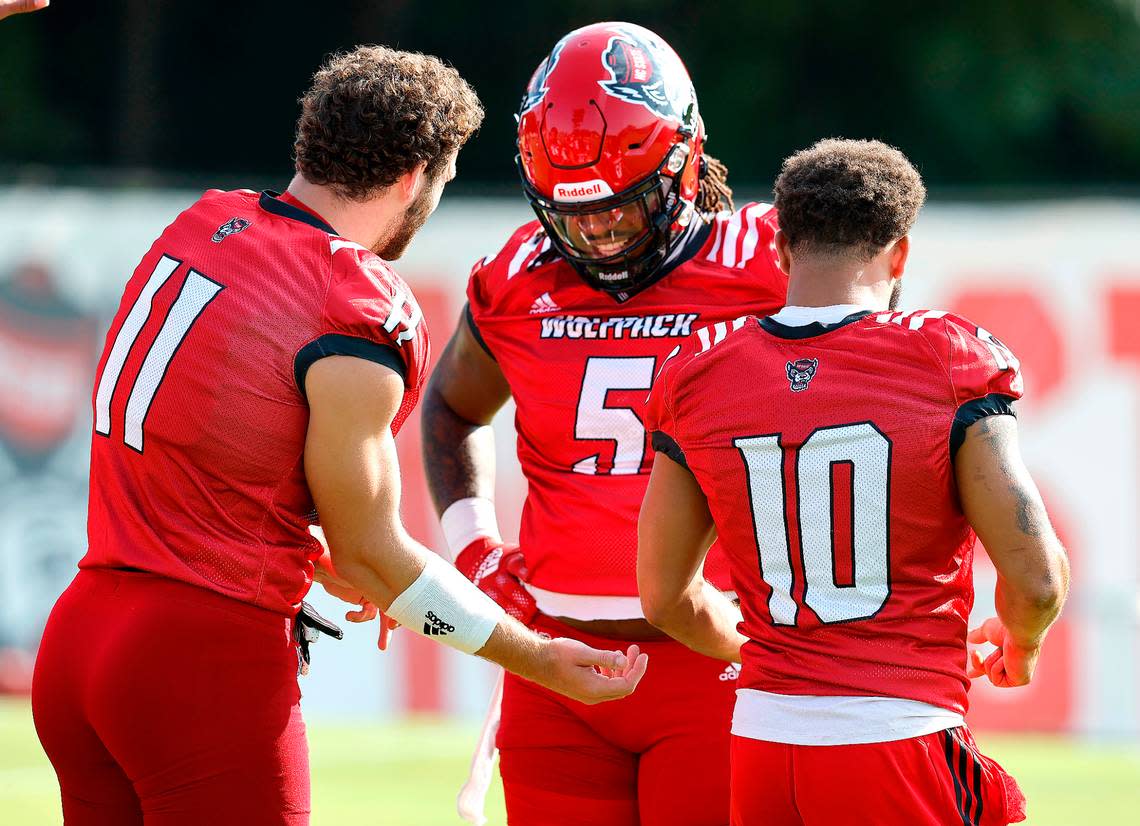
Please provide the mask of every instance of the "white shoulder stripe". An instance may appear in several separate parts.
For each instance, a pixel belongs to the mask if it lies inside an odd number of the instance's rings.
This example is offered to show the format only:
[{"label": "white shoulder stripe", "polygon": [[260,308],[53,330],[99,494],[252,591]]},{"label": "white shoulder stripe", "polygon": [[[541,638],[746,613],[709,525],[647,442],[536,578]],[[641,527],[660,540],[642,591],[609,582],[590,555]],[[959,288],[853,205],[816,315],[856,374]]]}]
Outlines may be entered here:
[{"label": "white shoulder stripe", "polygon": [[736,248],[737,242],[743,223],[744,215],[743,211],[736,212],[726,226],[721,261],[722,264],[727,267],[733,267],[736,262]]},{"label": "white shoulder stripe", "polygon": [[370,252],[366,248],[359,244],[345,239],[334,238],[330,240],[330,246],[331,254],[334,255],[342,249],[353,249],[362,252]]},{"label": "white shoulder stripe", "polygon": [[550,241],[544,235],[536,232],[536,234],[521,244],[512,258],[507,271],[507,279],[509,280],[520,272],[528,259],[536,250],[540,245],[540,238],[547,243]]},{"label": "white shoulder stripe", "polygon": [[759,227],[760,219],[772,208],[769,204],[758,202],[745,209],[748,213],[747,220],[748,229],[743,242],[740,261],[735,265],[741,269],[756,255],[759,239]]},{"label": "white shoulder stripe", "polygon": [[936,310],[913,314],[908,325],[911,330],[916,330],[921,328],[926,320],[932,320],[941,318],[947,314],[946,311]]},{"label": "white shoulder stripe", "polygon": [[715,232],[716,233],[714,242],[710,251],[706,257],[707,261],[717,261],[722,243],[725,223],[727,218],[731,213],[720,213],[714,218]]},{"label": "white shoulder stripe", "polygon": [[905,325],[909,330],[919,330],[926,321],[940,319],[947,315],[947,311],[939,310],[925,310],[927,311],[893,312],[880,313],[874,316],[876,322],[883,324],[891,323],[901,326]]}]

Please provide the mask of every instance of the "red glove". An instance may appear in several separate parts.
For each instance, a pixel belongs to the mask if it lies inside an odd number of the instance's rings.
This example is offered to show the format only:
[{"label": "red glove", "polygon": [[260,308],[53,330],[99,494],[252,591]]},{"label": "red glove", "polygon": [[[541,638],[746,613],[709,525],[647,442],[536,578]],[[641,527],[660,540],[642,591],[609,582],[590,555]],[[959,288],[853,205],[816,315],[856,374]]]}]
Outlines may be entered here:
[{"label": "red glove", "polygon": [[523,556],[517,545],[499,542],[483,537],[471,542],[456,556],[455,567],[515,619],[528,625],[539,613],[534,599],[522,584],[528,575]]}]

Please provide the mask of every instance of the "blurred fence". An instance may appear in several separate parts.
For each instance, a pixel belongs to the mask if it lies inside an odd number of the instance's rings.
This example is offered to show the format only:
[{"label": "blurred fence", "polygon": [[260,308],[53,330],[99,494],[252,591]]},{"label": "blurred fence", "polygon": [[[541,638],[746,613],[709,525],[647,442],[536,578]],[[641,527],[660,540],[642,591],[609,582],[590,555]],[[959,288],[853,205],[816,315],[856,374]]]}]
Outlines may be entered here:
[{"label": "blurred fence", "polygon": [[[1134,737],[1140,730],[1140,439],[1140,201],[1052,201],[1014,204],[933,204],[918,221],[903,306],[953,308],[1000,336],[1022,360],[1028,393],[1020,408],[1024,452],[1073,559],[1074,599],[1050,638],[1034,685],[1007,693],[976,685],[970,718],[978,728],[1058,730]],[[21,689],[46,615],[84,551],[91,377],[125,278],[158,232],[196,193],[0,188],[0,691]],[[491,666],[403,633],[387,655],[375,652],[373,628],[351,628],[344,643],[318,645],[313,673],[302,683],[309,715],[391,715],[419,711],[479,714],[495,677]],[[522,199],[447,199],[398,267],[416,290],[439,352],[462,308],[465,278],[472,262],[497,248],[529,213]],[[440,540],[420,468],[417,424],[414,419],[399,440],[406,483],[405,517],[413,533],[438,547]],[[525,486],[514,461],[510,410],[497,419],[500,517],[506,535],[514,534]],[[992,611],[993,568],[979,559],[977,616]],[[316,598],[333,615],[339,609]]]}]

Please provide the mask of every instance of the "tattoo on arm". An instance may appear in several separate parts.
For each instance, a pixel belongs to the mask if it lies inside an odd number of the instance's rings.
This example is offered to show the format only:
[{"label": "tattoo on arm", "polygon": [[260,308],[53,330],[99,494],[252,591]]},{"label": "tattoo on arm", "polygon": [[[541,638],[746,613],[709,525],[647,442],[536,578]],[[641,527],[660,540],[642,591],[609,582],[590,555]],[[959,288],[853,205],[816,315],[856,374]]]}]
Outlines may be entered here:
[{"label": "tattoo on arm", "polygon": [[1017,498],[1017,519],[1020,530],[1027,536],[1037,538],[1043,534],[1037,518],[1036,505],[1023,487],[1014,484],[1011,488],[1011,493]]},{"label": "tattoo on arm", "polygon": [[1010,495],[1016,504],[1016,517],[1019,529],[1026,537],[1039,538],[1045,533],[1040,521],[1044,515],[1035,491],[1026,487],[1023,480],[1009,461],[1010,451],[1006,441],[1007,437],[1006,433],[994,426],[997,416],[988,416],[981,419],[974,425],[985,440],[986,445],[1001,459],[1001,468],[1002,479]]},{"label": "tattoo on arm", "polygon": [[494,437],[490,426],[474,424],[457,415],[434,387],[429,386],[423,401],[423,454],[426,479],[437,511],[440,515],[452,503],[462,498],[477,497],[494,498]]}]

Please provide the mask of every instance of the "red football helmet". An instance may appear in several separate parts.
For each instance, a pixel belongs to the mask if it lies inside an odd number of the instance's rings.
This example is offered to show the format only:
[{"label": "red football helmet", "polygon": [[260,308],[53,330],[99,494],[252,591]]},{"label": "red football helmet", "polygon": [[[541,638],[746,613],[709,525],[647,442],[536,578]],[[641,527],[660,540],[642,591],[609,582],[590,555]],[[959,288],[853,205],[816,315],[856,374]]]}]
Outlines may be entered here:
[{"label": "red football helmet", "polygon": [[612,293],[629,293],[654,276],[692,218],[699,185],[704,132],[691,79],[681,60],[667,43],[651,31],[630,23],[609,22],[589,25],[567,34],[538,66],[528,86],[518,117],[518,163],[525,193],[557,251],[570,262],[591,286]]}]

